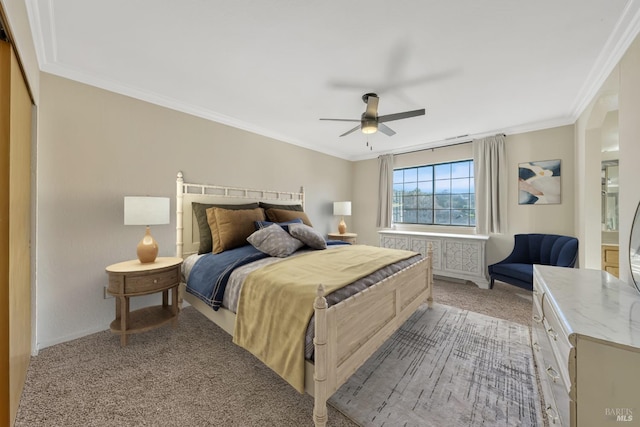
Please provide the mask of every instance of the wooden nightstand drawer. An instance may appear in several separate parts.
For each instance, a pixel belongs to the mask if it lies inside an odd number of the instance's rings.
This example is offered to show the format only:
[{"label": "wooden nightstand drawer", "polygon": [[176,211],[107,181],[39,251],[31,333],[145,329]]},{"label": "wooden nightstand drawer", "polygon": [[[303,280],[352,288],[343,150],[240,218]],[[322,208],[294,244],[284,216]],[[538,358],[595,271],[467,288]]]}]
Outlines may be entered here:
[{"label": "wooden nightstand drawer", "polygon": [[328,235],[329,239],[334,240],[338,240],[346,242],[352,244],[356,244],[357,237],[357,233],[329,233]]},{"label": "wooden nightstand drawer", "polygon": [[122,289],[122,293],[132,295],[142,293],[156,292],[179,284],[180,278],[180,265],[165,271],[158,272],[122,275],[110,275],[109,280],[109,292],[113,294],[120,294]]}]

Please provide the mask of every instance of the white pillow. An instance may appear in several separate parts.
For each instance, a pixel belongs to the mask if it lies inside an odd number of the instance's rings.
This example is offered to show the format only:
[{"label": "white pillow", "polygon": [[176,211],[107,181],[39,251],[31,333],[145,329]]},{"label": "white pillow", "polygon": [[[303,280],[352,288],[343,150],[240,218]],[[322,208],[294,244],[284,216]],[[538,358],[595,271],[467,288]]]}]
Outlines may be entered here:
[{"label": "white pillow", "polygon": [[298,239],[308,246],[314,249],[326,249],[327,245],[326,241],[322,235],[317,231],[313,228],[304,224],[289,224],[289,232],[294,238]]},{"label": "white pillow", "polygon": [[287,257],[303,246],[304,243],[290,235],[279,225],[273,224],[265,228],[256,231],[247,238],[247,241],[257,249],[262,252],[274,257]]}]

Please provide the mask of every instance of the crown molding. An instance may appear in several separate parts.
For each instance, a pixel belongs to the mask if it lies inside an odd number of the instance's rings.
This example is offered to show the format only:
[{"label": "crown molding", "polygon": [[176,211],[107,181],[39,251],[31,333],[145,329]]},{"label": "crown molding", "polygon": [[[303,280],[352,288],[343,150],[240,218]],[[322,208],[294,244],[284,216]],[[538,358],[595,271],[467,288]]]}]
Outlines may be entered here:
[{"label": "crown molding", "polygon": [[620,61],[631,44],[635,39],[640,31],[640,0],[629,0],[624,11],[607,41],[603,47],[577,97],[571,110],[571,115],[576,121],[595,97],[602,86],[613,70]]}]

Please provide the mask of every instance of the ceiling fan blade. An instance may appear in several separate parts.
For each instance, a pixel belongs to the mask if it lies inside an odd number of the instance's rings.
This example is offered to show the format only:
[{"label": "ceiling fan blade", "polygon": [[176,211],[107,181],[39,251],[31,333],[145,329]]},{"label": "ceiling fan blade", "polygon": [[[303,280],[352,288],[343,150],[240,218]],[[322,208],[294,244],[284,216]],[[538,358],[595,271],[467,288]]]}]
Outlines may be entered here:
[{"label": "ceiling fan blade", "polygon": [[378,105],[379,99],[378,97],[373,95],[374,94],[369,94],[367,97],[367,106],[365,114],[365,117],[369,117],[373,118],[377,116],[378,110]]},{"label": "ceiling fan blade", "polygon": [[359,122],[362,120],[358,119],[341,119],[325,118],[321,118],[318,120],[329,121],[335,121],[354,122]]},{"label": "ceiling fan blade", "polygon": [[425,115],[425,109],[416,110],[398,113],[391,114],[378,117],[378,122],[380,123],[397,120],[409,118],[418,116]]},{"label": "ceiling fan blade", "polygon": [[396,134],[397,133],[387,126],[383,124],[379,123],[378,126],[378,131],[379,131],[387,135],[388,136],[392,136]]},{"label": "ceiling fan blade", "polygon": [[342,137],[352,133],[360,129],[360,124],[352,129],[338,136],[341,137]]}]

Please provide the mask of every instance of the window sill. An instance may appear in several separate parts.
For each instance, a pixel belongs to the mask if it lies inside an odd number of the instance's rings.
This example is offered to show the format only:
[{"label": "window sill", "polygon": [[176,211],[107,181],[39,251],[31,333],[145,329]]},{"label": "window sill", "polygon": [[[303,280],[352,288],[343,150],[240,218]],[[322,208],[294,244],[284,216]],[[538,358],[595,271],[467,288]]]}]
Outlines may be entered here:
[{"label": "window sill", "polygon": [[459,226],[437,225],[428,225],[406,224],[392,224],[391,228],[386,230],[398,231],[417,232],[446,233],[453,234],[476,235],[476,228],[471,226]]}]

